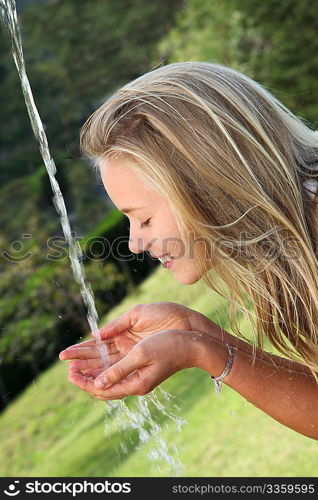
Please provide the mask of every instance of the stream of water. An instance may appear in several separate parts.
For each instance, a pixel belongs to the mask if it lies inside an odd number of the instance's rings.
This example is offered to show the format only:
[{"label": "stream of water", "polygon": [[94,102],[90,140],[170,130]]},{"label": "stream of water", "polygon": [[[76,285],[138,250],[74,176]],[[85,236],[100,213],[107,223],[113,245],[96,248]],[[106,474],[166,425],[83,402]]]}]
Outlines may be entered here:
[{"label": "stream of water", "polygon": [[60,187],[55,177],[56,171],[55,163],[50,152],[47,139],[41,119],[36,106],[34,100],[28,77],[26,71],[21,39],[17,18],[16,6],[14,0],[0,0],[1,16],[10,38],[14,61],[20,78],[22,90],[30,119],[34,135],[38,142],[41,155],[43,159],[50,181],[54,195],[52,199],[57,212],[59,215],[63,233],[69,248],[69,256],[74,277],[80,288],[80,291],[87,309],[87,318],[91,331],[95,334],[96,342],[104,362],[105,367],[109,366],[107,349],[100,339],[98,325],[98,314],[96,310],[93,293],[90,284],[85,284],[85,274],[83,266],[81,262],[83,255],[78,241],[73,237],[67,213],[63,196],[61,192]]},{"label": "stream of water", "polygon": [[[85,282],[85,272],[82,264],[83,256],[81,248],[77,240],[73,237],[63,196],[55,176],[57,170],[50,152],[47,139],[42,122],[35,103],[26,70],[17,16],[15,0],[0,0],[0,13],[5,28],[9,36],[14,60],[20,79],[23,94],[34,135],[39,145],[39,149],[46,168],[54,195],[52,199],[60,220],[64,236],[68,245],[70,262],[74,277],[79,286],[87,311],[86,315],[91,331],[95,337],[97,345],[104,363],[105,369],[109,366],[108,353],[107,349],[100,339],[98,324],[98,315],[95,305],[94,297],[91,285]],[[165,465],[166,475],[182,476],[184,467],[176,456],[177,452],[175,447],[171,453],[167,444],[160,434],[162,429],[159,421],[152,416],[148,406],[149,401],[164,420],[172,421],[176,430],[180,430],[185,421],[166,410],[158,395],[163,396],[166,401],[170,401],[171,396],[160,388],[146,396],[135,397],[134,405],[128,407],[124,400],[109,402],[105,405],[106,409],[106,417],[112,417],[105,420],[105,432],[107,436],[112,430],[112,425],[116,426],[117,431],[129,428],[137,430],[140,446],[149,442],[153,443],[148,458],[157,462],[160,472],[162,461]],[[125,443],[122,443],[122,451],[125,451]]]}]

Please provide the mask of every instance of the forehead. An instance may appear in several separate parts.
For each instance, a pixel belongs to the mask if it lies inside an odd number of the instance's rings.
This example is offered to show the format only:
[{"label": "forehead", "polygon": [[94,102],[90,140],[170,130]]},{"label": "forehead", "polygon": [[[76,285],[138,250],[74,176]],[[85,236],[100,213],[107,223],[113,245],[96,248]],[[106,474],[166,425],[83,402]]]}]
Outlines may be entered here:
[{"label": "forehead", "polygon": [[105,188],[108,194],[117,207],[121,208],[128,207],[138,207],[150,204],[157,204],[163,198],[156,191],[145,184],[142,179],[138,176],[138,172],[122,160],[103,160],[100,171],[102,180]]}]

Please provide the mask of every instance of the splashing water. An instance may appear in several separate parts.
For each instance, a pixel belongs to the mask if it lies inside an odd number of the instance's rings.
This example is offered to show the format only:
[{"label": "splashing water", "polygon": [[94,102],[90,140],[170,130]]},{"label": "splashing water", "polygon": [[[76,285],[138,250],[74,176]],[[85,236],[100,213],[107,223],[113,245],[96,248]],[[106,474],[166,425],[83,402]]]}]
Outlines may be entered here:
[{"label": "splashing water", "polygon": [[[52,199],[57,212],[60,217],[61,226],[69,248],[69,256],[74,277],[79,286],[82,297],[87,309],[86,315],[91,331],[94,335],[98,349],[104,362],[105,370],[109,365],[109,358],[107,349],[101,340],[98,327],[98,314],[95,307],[93,291],[90,284],[85,282],[85,273],[82,263],[83,257],[80,245],[72,235],[71,229],[62,193],[55,177],[56,167],[50,152],[47,139],[42,122],[35,103],[26,71],[21,39],[18,23],[15,0],[0,0],[0,14],[11,41],[12,53],[21,82],[22,90],[34,134],[39,144],[39,149],[48,173],[54,195]],[[113,425],[122,430],[130,428],[138,431],[139,447],[148,442],[153,438],[155,442],[148,455],[149,460],[162,461],[168,466],[171,476],[181,476],[184,468],[181,462],[172,455],[177,454],[177,450],[174,446],[173,453],[169,452],[167,444],[160,435],[162,429],[158,422],[153,418],[147,403],[152,403],[159,413],[174,423],[177,433],[181,430],[184,420],[167,411],[157,395],[159,390],[166,400],[170,400],[170,395],[159,387],[149,395],[136,398],[134,399],[135,411],[129,408],[123,400],[108,402],[106,406],[106,416],[114,416],[111,422],[107,421],[106,435],[110,433]],[[126,443],[121,443],[121,450],[127,451]],[[157,468],[161,471],[160,464]]]},{"label": "splashing water", "polygon": [[[178,453],[177,449],[174,445],[171,454],[166,442],[160,434],[162,431],[162,426],[158,421],[162,416],[168,420],[172,421],[177,432],[181,432],[181,427],[186,423],[184,419],[177,417],[166,410],[164,404],[159,400],[158,393],[163,396],[165,400],[169,401],[171,396],[159,387],[146,396],[140,396],[132,401],[133,405],[132,409],[127,407],[123,400],[119,401],[109,402],[106,414],[105,423],[105,432],[107,437],[119,431],[136,430],[138,435],[138,441],[137,450],[141,450],[143,446],[152,446],[147,454],[147,458],[157,464],[157,468],[161,474],[163,464],[169,476],[182,476],[184,472],[184,466],[177,457]],[[149,409],[150,403],[158,410],[159,418],[152,415]],[[120,446],[122,452],[127,454],[128,450],[126,445],[123,441]]]}]

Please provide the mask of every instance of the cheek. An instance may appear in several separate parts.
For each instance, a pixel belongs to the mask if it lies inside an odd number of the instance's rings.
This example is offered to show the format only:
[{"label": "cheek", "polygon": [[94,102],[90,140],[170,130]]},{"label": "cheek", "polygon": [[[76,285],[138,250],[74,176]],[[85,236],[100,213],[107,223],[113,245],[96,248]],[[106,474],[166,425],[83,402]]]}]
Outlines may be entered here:
[{"label": "cheek", "polygon": [[178,260],[182,259],[187,258],[186,251],[186,247],[184,242],[181,238],[180,235],[176,235],[172,236],[172,235],[166,239],[165,243],[166,253],[173,255],[179,258],[178,259]]},{"label": "cheek", "polygon": [[184,254],[185,246],[176,225],[169,221],[165,222],[164,220],[158,224],[154,224],[149,232],[149,236],[156,242],[156,246],[162,247],[161,253],[170,253],[174,255]]},{"label": "cheek", "polygon": [[179,262],[175,262],[171,268],[171,272],[173,273],[175,279],[181,283],[185,285],[190,285],[195,283],[201,279],[202,275],[198,271],[193,261],[188,261],[183,259]]}]

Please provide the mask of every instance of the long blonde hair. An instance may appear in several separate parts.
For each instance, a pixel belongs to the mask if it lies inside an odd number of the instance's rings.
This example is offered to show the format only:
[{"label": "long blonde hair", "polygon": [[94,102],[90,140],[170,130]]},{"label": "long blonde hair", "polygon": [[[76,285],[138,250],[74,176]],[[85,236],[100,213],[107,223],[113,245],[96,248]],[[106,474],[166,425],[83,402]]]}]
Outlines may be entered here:
[{"label": "long blonde hair", "polygon": [[238,71],[218,64],[199,62],[184,62],[170,64],[150,71],[119,89],[86,121],[81,131],[81,149],[98,169],[103,158],[126,158],[147,184],[164,196],[175,210],[181,234],[185,242],[190,230],[205,244],[214,267],[208,266],[206,255],[200,255],[197,264],[208,287],[224,296],[215,279],[215,270],[229,291],[231,327],[238,335],[246,338],[237,326],[235,310],[239,309],[253,322],[250,307],[254,308],[256,323],[255,336],[259,346],[263,348],[266,337],[281,354],[309,366],[315,378],[318,371],[318,272],[316,220],[314,210],[316,203],[308,193],[303,182],[309,178],[318,178],[318,172],[314,168],[318,161],[318,134],[289,110],[262,86]]}]

